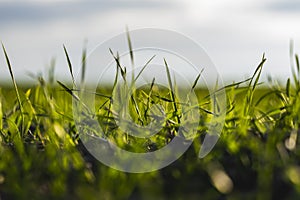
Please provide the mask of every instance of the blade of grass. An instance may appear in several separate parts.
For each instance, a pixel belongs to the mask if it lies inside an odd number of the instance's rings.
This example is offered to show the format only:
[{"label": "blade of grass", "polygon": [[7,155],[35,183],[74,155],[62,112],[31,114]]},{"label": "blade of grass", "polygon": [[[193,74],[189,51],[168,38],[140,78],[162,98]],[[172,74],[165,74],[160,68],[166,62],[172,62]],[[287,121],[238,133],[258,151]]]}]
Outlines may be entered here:
[{"label": "blade of grass", "polygon": [[22,129],[21,134],[22,134],[21,137],[26,133],[24,133],[25,129],[24,131],[25,125],[25,121],[23,113],[23,107],[21,101],[20,95],[18,89],[14,76],[12,69],[12,67],[6,50],[2,42],[2,47],[5,57],[9,71],[13,84],[17,98],[17,99],[20,109],[22,122],[21,127],[21,131]]},{"label": "blade of grass", "polygon": [[266,60],[265,55],[264,53],[262,59],[262,61],[261,62],[256,69],[250,82],[249,85],[251,85],[253,80],[254,80],[255,77],[255,81],[254,81],[252,89],[254,90],[257,85],[259,79],[262,71],[262,68]]},{"label": "blade of grass", "polygon": [[153,87],[155,83],[155,77],[153,77],[151,84],[149,93],[148,94],[147,100],[146,107],[144,114],[144,117],[147,121],[148,112],[150,108],[150,99],[153,91]]},{"label": "blade of grass", "polygon": [[219,89],[204,97],[203,99],[207,99],[208,98],[212,95],[217,93],[225,89],[231,88],[234,87],[238,87],[242,84],[250,81],[252,78],[248,78],[248,79],[235,83],[230,84],[223,87]]},{"label": "blade of grass", "polygon": [[140,71],[137,76],[134,80],[133,83],[135,83],[140,76],[144,70],[155,57],[157,55],[153,55],[146,63]]},{"label": "blade of grass", "polygon": [[2,103],[2,99],[0,99],[0,131],[2,131],[3,127],[3,116]]},{"label": "blade of grass", "polygon": [[193,90],[196,86],[204,70],[204,68],[203,68],[198,75],[195,80],[192,86],[191,90]]},{"label": "blade of grass", "polygon": [[277,90],[273,90],[271,91],[270,91],[264,94],[256,101],[255,106],[255,107],[259,106],[260,103],[267,97],[273,94],[279,93],[281,92]]},{"label": "blade of grass", "polygon": [[297,73],[297,84],[299,88],[300,85],[300,69],[299,58],[297,54],[295,56],[296,67]]},{"label": "blade of grass", "polygon": [[[293,40],[290,40],[290,62],[291,68],[293,79],[296,89],[296,91],[299,91],[300,90],[299,81],[299,69],[298,72],[298,76],[295,70],[295,68],[299,68],[299,66],[297,67],[294,66],[294,57],[295,59],[294,51],[294,47]],[[299,61],[298,62],[299,64]]]},{"label": "blade of grass", "polygon": [[116,63],[118,68],[120,69],[122,77],[126,83],[126,68],[123,69],[120,63],[119,57],[116,57],[111,49],[109,47],[109,50],[114,59]]},{"label": "blade of grass", "polygon": [[73,70],[70,58],[69,59],[69,55],[65,46],[64,44],[63,46],[64,52],[66,57],[69,69],[71,75],[72,81],[74,88],[76,86],[75,82],[74,73],[73,75]]},{"label": "blade of grass", "polygon": [[264,53],[261,61],[255,71],[253,75],[250,80],[248,87],[248,89],[245,100],[244,112],[244,116],[250,116],[253,114],[249,113],[250,111],[251,106],[253,106],[252,103],[253,99],[254,91],[256,88],[258,84],[259,79],[262,71],[262,68],[266,60],[265,55]]},{"label": "blade of grass", "polygon": [[68,93],[77,101],[81,103],[88,112],[89,113],[91,113],[90,109],[82,102],[80,101],[79,97],[75,94],[74,94],[73,90],[67,87],[66,85],[59,81],[56,82]]},{"label": "blade of grass", "polygon": [[137,103],[134,97],[134,95],[131,95],[131,99],[133,103],[135,110],[138,116],[138,118],[142,125],[145,123],[143,122],[141,113]]},{"label": "blade of grass", "polygon": [[[115,77],[114,81],[112,91],[115,89],[118,81],[119,73],[119,67],[117,62],[116,69]],[[119,60],[119,53],[117,53],[117,57],[116,55],[117,60]]]},{"label": "blade of grass", "polygon": [[[135,84],[138,79],[144,70],[153,59],[154,59],[155,55],[151,57],[146,63],[140,71],[137,76],[137,77],[134,78],[130,87],[130,91],[133,91],[132,94],[131,98],[134,104],[135,109],[139,117],[139,120],[143,125],[144,123],[142,119],[142,116],[139,109],[137,105],[137,103],[135,99],[136,99],[136,94],[134,88],[135,90]],[[134,74],[131,75],[134,76]]]},{"label": "blade of grass", "polygon": [[286,85],[286,94],[289,99],[290,96],[290,78],[288,78]]},{"label": "blade of grass", "polygon": [[296,65],[297,73],[299,74],[300,69],[299,62],[299,58],[297,54],[295,56]]},{"label": "blade of grass", "polygon": [[54,58],[52,59],[51,60],[50,67],[48,73],[48,80],[51,86],[54,84],[55,69],[55,65],[56,63]]},{"label": "blade of grass", "polygon": [[73,89],[71,89],[72,91],[85,93],[88,94],[93,94],[97,96],[110,99],[112,97],[101,93],[89,91],[87,90]]},{"label": "blade of grass", "polygon": [[72,89],[68,88],[66,85],[59,81],[56,82],[68,93],[75,99],[78,101],[80,101],[79,97],[75,94],[74,94]]},{"label": "blade of grass", "polygon": [[129,32],[128,27],[126,27],[126,33],[128,45],[130,56],[130,58],[132,66],[132,83],[134,80],[135,75],[134,72],[135,67],[134,64],[134,56],[133,51],[132,44]]},{"label": "blade of grass", "polygon": [[166,68],[167,77],[170,89],[171,95],[171,99],[173,102],[173,106],[175,114],[176,112],[177,123],[180,124],[180,116],[179,118],[178,113],[179,115],[177,105],[175,101],[175,95],[173,91],[173,86],[171,78],[171,76],[168,65],[166,60],[164,59],[165,68]]},{"label": "blade of grass", "polygon": [[83,85],[85,80],[86,65],[86,56],[87,52],[86,51],[86,47],[83,48],[82,56],[82,60],[81,73],[81,85]]}]

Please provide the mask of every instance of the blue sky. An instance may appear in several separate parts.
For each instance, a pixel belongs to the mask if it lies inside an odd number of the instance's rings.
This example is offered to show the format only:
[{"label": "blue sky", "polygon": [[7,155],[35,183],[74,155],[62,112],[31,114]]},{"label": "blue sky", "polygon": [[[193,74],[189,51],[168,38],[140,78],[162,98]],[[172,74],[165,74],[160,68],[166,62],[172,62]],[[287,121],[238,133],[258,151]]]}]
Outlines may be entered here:
[{"label": "blue sky", "polygon": [[[163,28],[173,30],[190,37],[204,48],[216,66],[226,82],[241,80],[251,75],[265,51],[268,60],[264,70],[264,77],[269,74],[277,78],[284,78],[290,75],[289,58],[289,43],[290,39],[294,40],[296,52],[300,47],[300,1],[294,0],[243,0],[239,1],[229,0],[188,0],[184,1],[174,0],[159,1],[155,0],[118,0],[108,1],[82,0],[54,1],[46,0],[24,1],[20,0],[6,1],[0,0],[0,40],[5,44],[13,65],[18,80],[27,80],[26,71],[36,73],[41,72],[45,73],[52,57],[56,59],[56,72],[58,77],[63,77],[68,71],[62,48],[63,43],[67,46],[74,65],[80,64],[81,52],[85,40],[87,40],[87,46],[89,50],[113,36],[125,31],[126,24],[130,29],[145,28]],[[6,68],[3,56],[0,55],[0,76],[1,80],[7,79],[9,74]]]}]

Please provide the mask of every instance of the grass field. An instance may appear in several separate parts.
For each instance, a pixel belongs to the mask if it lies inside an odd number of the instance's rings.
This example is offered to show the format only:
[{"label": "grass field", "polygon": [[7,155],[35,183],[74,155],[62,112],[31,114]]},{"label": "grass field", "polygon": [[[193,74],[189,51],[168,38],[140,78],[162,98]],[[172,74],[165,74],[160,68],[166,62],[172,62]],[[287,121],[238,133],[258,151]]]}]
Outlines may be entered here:
[{"label": "grass field", "polygon": [[[154,172],[138,174],[124,173],[105,166],[90,155],[83,145],[73,119],[72,100],[81,102],[74,88],[74,83],[68,84],[54,78],[54,67],[50,72],[48,78],[36,77],[36,85],[26,88],[16,83],[7,53],[3,47],[7,64],[12,80],[12,86],[1,87],[0,92],[0,195],[1,199],[144,199],[242,199],[300,199],[300,156],[298,136],[299,132],[300,112],[299,94],[300,88],[300,71],[298,56],[293,54],[292,77],[286,81],[286,85],[278,85],[274,80],[267,84],[258,81],[266,59],[264,57],[249,79],[225,86],[227,100],[225,124],[220,139],[212,151],[202,159],[198,158],[199,149],[207,129],[204,122],[210,119],[213,112],[206,88],[198,88],[196,79],[194,88],[199,100],[199,125],[197,135],[192,145],[181,158],[165,168]],[[99,99],[93,113],[105,131],[105,138],[112,140],[124,149],[135,152],[148,152],[161,148],[177,136],[177,128],[180,124],[180,105],[176,103],[176,98],[170,90],[155,88],[151,86],[137,90],[131,100],[130,111],[136,123],[143,125],[149,123],[148,115],[150,102],[162,105],[168,113],[168,119],[163,128],[158,134],[150,138],[135,138],[117,130],[112,115],[110,96],[114,86],[98,89]],[[70,74],[74,80],[70,59],[65,48]],[[119,77],[127,73],[122,66],[118,66]]]}]

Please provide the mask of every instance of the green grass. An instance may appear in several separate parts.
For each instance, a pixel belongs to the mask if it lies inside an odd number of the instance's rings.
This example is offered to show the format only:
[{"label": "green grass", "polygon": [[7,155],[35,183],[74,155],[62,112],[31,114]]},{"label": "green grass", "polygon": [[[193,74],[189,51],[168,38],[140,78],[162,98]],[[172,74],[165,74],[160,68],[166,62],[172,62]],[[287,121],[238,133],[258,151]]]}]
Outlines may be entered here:
[{"label": "green grass", "polygon": [[[0,198],[5,199],[124,199],[132,198],[139,199],[184,199],[216,199],[224,197],[230,199],[296,199],[300,197],[300,146],[299,142],[300,104],[299,100],[300,82],[299,60],[297,55],[293,55],[292,78],[288,79],[284,87],[273,82],[269,88],[259,80],[266,58],[263,56],[252,76],[246,80],[225,86],[227,101],[227,109],[225,123],[220,139],[214,149],[203,160],[197,157],[207,129],[206,122],[210,120],[214,112],[206,89],[196,86],[201,74],[197,77],[191,89],[195,90],[199,103],[199,111],[200,115],[198,131],[193,144],[181,158],[162,170],[143,174],[131,174],[117,171],[102,164],[89,155],[81,141],[73,119],[72,101],[81,102],[81,94],[77,90],[71,62],[66,47],[63,48],[72,80],[71,84],[55,79],[53,66],[49,72],[49,80],[38,76],[35,87],[23,88],[15,80],[7,52],[3,45],[3,50],[12,82],[12,87],[0,87]],[[135,123],[145,125],[150,123],[150,107],[154,104],[159,104],[166,110],[167,120],[158,134],[149,138],[136,138],[117,129],[113,114],[111,93],[117,86],[115,84],[97,89],[95,111],[91,113],[87,105],[83,104],[86,114],[97,119],[105,133],[100,136],[113,141],[123,148],[135,152],[144,152],[153,151],[166,145],[178,134],[178,127],[181,123],[182,107],[176,96],[181,90],[171,79],[168,64],[165,60],[166,77],[168,78],[169,88],[163,88],[156,86],[155,79],[146,87],[137,89],[130,97],[130,113]],[[116,80],[120,76],[127,82],[126,68],[120,65],[118,54],[111,52],[117,66]],[[81,85],[84,81],[86,52],[84,49],[82,58],[83,62],[82,68]],[[134,56],[132,52],[130,40],[128,35],[131,59],[134,66]],[[93,126],[89,131],[93,132]]]}]

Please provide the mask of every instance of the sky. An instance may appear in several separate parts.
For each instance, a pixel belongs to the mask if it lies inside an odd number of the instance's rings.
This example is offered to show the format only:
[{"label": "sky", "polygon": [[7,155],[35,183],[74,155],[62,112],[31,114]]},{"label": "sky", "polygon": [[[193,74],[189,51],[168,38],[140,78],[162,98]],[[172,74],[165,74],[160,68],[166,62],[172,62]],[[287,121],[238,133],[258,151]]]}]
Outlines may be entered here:
[{"label": "sky", "polygon": [[[131,30],[143,28],[156,28],[172,30],[189,37],[203,47],[213,62],[225,82],[240,81],[250,76],[254,71],[264,53],[266,54],[267,62],[263,70],[263,77],[270,75],[276,79],[284,80],[291,75],[289,50],[291,40],[293,40],[295,51],[300,50],[300,0],[294,0],[209,0],[167,0],[163,1],[155,0],[71,0],[64,1],[54,0],[12,0],[8,1],[0,0],[0,38],[7,50],[18,82],[26,81],[32,79],[26,74],[30,72],[35,74],[40,73],[46,74],[52,59],[56,59],[56,77],[61,78],[68,76],[68,69],[63,50],[63,43],[67,48],[74,66],[79,66],[82,49],[85,45],[89,52],[97,46],[112,37],[125,31],[126,26]],[[6,67],[4,56],[0,54],[0,82],[9,78],[9,73]]]}]

